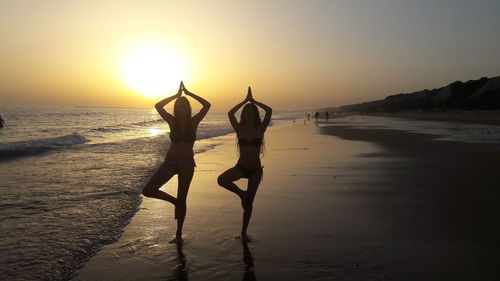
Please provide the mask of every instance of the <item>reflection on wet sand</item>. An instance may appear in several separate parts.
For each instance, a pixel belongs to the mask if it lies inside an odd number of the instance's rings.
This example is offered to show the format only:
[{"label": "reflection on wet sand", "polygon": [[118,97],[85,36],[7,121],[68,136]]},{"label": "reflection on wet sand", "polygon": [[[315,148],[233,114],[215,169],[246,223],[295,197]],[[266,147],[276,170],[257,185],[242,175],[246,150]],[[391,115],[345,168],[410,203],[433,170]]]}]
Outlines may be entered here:
[{"label": "reflection on wet sand", "polygon": [[243,253],[244,253],[243,258],[244,264],[243,277],[242,281],[253,281],[257,280],[256,277],[254,267],[254,260],[249,248],[248,245],[247,241],[243,240],[242,239]]},{"label": "reflection on wet sand", "polygon": [[180,243],[176,243],[177,259],[178,265],[173,268],[173,272],[175,277],[175,280],[180,281],[185,281],[189,280],[186,267],[186,259],[184,254],[182,250],[183,245],[182,242]]},{"label": "reflection on wet sand", "polygon": [[[177,259],[177,265],[172,269],[173,277],[172,275],[166,280],[173,281],[189,281],[188,274],[187,263],[186,258],[183,252],[183,247],[182,243],[176,243]],[[242,281],[256,281],[255,268],[254,259],[246,241],[242,241],[243,251],[243,276]]]}]

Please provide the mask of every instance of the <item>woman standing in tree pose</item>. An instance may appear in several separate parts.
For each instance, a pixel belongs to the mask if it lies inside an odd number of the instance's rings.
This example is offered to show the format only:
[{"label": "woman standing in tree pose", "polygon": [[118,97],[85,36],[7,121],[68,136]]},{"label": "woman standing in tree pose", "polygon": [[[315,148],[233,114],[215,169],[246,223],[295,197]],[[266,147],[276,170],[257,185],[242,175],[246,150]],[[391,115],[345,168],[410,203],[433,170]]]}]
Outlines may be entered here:
[{"label": "woman standing in tree pose", "polygon": [[[241,239],[245,241],[250,240],[247,234],[247,228],[251,217],[253,205],[253,201],[262,178],[263,172],[260,159],[260,155],[262,149],[264,134],[270,122],[272,113],[272,109],[268,106],[253,99],[251,89],[249,86],[247,97],[228,112],[230,122],[236,133],[238,139],[239,153],[239,158],[237,164],[233,167],[227,170],[218,177],[218,184],[223,187],[239,196],[244,210],[241,234]],[[246,192],[239,188],[234,182],[242,178],[248,178],[248,186]],[[265,112],[265,118],[261,121],[257,106],[261,107]],[[243,106],[239,123],[235,117],[235,113]]]},{"label": "woman standing in tree pose", "polygon": [[[210,103],[201,97],[188,91],[184,86],[182,80],[178,92],[173,96],[164,99],[157,103],[155,107],[159,114],[168,124],[170,128],[170,133],[171,145],[166,155],[165,161],[158,169],[143,189],[142,194],[147,197],[151,197],[164,200],[172,203],[175,207],[175,217],[177,224],[176,238],[170,242],[182,242],[182,230],[183,224],[186,214],[186,200],[189,188],[193,175],[195,165],[193,147],[196,136],[197,127],[208,111],[210,107]],[[172,178],[176,174],[178,174],[178,187],[177,198],[159,190],[166,182]],[[192,117],[190,104],[188,98],[181,96],[182,92],[200,102],[203,106],[199,113]],[[167,112],[163,107],[175,99],[174,112],[173,115]]]}]

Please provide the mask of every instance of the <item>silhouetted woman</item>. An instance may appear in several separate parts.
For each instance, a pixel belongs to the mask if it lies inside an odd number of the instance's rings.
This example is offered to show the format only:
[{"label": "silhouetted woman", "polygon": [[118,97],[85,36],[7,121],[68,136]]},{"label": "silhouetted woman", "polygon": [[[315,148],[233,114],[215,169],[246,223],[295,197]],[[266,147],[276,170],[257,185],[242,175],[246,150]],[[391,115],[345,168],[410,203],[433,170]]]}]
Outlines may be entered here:
[{"label": "silhouetted woman", "polygon": [[[241,238],[246,241],[249,240],[247,233],[247,229],[252,212],[253,205],[253,201],[262,178],[263,170],[261,165],[260,156],[262,149],[264,134],[270,122],[272,113],[272,109],[268,106],[253,99],[250,86],[247,95],[244,101],[238,104],[228,112],[229,120],[235,131],[238,139],[239,153],[239,158],[237,164],[233,167],[227,170],[218,177],[218,184],[226,189],[235,193],[240,197],[243,209],[243,221],[241,233]],[[242,178],[248,178],[248,183],[247,190],[243,191],[233,182]],[[240,122],[235,119],[235,113],[244,105],[241,115]],[[257,106],[261,107],[265,112],[265,118],[261,121]]]},{"label": "silhouetted woman", "polygon": [[[196,136],[197,127],[208,111],[210,107],[210,103],[204,99],[188,91],[181,82],[178,93],[159,102],[155,106],[161,117],[169,124],[170,132],[171,145],[164,162],[155,173],[143,189],[142,194],[145,196],[165,200],[175,205],[175,218],[177,222],[176,238],[171,242],[182,242],[182,230],[183,224],[186,214],[186,198],[193,175],[195,165],[193,147]],[[159,190],[166,182],[172,178],[176,174],[178,174],[178,187],[177,198]],[[182,92],[200,102],[203,106],[199,113],[192,117],[190,103],[186,97],[181,96]],[[163,107],[176,98],[174,106],[174,116],[167,112]]]}]

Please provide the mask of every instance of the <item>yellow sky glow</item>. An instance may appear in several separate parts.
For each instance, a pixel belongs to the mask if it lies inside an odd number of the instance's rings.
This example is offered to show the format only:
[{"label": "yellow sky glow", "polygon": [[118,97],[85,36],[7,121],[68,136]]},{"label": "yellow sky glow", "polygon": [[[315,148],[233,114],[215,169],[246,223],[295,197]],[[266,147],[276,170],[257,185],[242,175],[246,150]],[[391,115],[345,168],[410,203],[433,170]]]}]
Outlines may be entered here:
[{"label": "yellow sky glow", "polygon": [[432,0],[375,2],[371,1],[295,1],[281,0],[271,1],[205,0],[191,1],[51,0],[47,1],[23,0],[19,1],[0,1],[0,105],[18,104],[39,105],[151,107],[162,97],[175,94],[180,79],[184,81],[187,88],[210,101],[214,109],[226,110],[243,99],[248,86],[252,86],[254,97],[278,109],[309,109],[347,104],[382,98],[387,95],[443,86],[454,81],[500,75],[500,38],[491,35],[498,33],[500,3],[493,1],[479,5],[472,1],[460,5],[437,4]]}]

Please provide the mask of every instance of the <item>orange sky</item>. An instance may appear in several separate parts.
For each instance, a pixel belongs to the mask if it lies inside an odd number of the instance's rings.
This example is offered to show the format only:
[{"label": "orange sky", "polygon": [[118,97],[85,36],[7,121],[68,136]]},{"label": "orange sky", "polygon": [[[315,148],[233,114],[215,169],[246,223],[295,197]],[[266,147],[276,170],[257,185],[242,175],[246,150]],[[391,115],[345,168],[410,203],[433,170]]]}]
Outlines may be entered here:
[{"label": "orange sky", "polygon": [[[162,41],[183,58],[188,73],[184,79],[187,87],[210,100],[216,109],[226,109],[243,98],[248,85],[252,86],[255,97],[278,109],[305,109],[346,104],[381,98],[391,94],[443,86],[453,81],[500,75],[500,40],[497,34],[500,6],[497,1],[485,1],[480,5],[474,5],[474,1],[443,1],[437,4],[432,1],[381,1],[262,1],[99,1],[0,1],[0,35],[2,39],[0,55],[0,104],[117,106],[134,107],[150,107],[156,100],[134,90],[120,74],[120,65],[130,46],[149,40]],[[177,88],[167,87],[165,95],[172,94]]]}]

